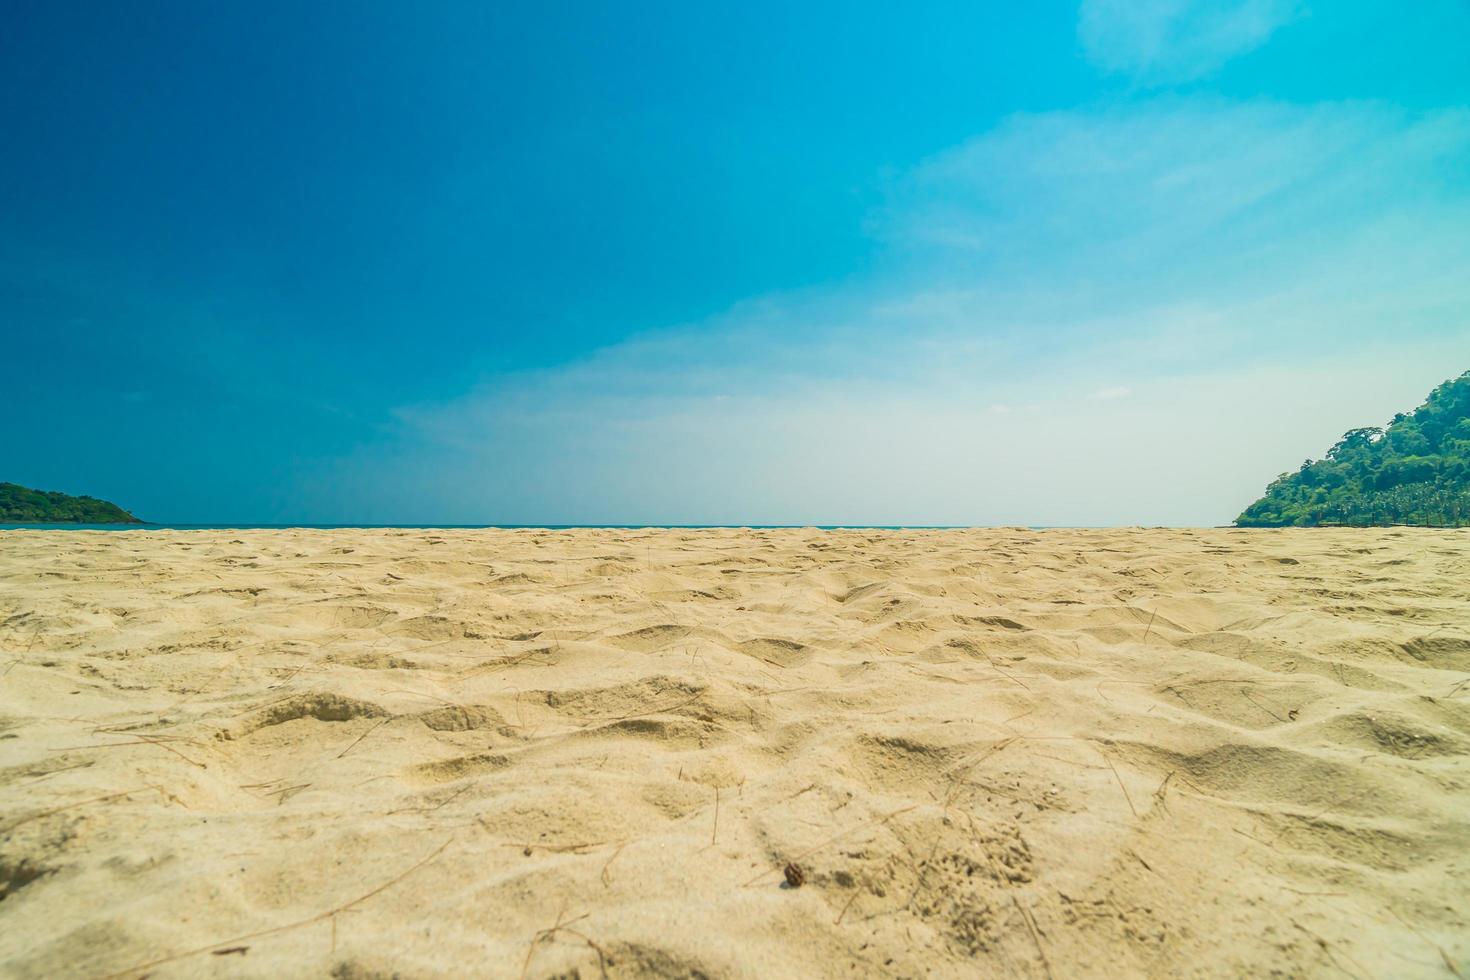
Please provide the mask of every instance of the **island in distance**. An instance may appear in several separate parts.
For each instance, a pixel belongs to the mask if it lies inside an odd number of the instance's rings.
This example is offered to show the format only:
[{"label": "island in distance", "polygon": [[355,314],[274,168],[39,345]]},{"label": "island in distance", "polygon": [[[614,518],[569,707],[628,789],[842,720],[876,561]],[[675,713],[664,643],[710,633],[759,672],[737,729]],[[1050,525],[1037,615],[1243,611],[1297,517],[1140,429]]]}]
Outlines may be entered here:
[{"label": "island in distance", "polygon": [[112,502],[88,496],[75,496],[60,492],[36,490],[4,481],[0,486],[0,523],[136,524],[146,523]]},{"label": "island in distance", "polygon": [[1368,427],[1349,430],[1320,460],[1306,460],[1296,472],[1283,473],[1235,521],[1241,527],[1317,526],[1322,525],[1377,526],[1401,524],[1460,526],[1470,523],[1470,375],[1469,371],[1436,387],[1415,411],[1397,414],[1386,428]]}]

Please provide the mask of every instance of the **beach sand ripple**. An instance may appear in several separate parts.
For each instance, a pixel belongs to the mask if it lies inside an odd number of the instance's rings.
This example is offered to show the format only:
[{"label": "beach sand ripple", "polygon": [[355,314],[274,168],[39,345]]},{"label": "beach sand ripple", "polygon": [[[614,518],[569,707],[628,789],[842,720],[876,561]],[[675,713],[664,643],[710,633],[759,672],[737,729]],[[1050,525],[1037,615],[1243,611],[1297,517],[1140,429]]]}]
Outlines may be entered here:
[{"label": "beach sand ripple", "polygon": [[0,532],[0,972],[7,976],[516,977],[1470,976],[1470,534],[1419,530],[988,530],[962,531],[771,530]]}]

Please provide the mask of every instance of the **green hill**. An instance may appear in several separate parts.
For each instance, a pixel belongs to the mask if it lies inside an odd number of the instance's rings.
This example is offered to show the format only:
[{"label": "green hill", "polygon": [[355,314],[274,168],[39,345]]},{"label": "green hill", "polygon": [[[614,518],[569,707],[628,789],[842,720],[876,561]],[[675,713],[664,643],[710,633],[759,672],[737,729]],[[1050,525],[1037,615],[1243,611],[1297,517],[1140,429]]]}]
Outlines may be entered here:
[{"label": "green hill", "polygon": [[1409,414],[1397,414],[1386,428],[1371,427],[1349,430],[1321,460],[1304,462],[1299,470],[1281,475],[1267,489],[1265,495],[1247,508],[1234,522],[1241,527],[1415,524],[1464,526],[1470,523],[1470,371],[1433,389],[1425,403]]},{"label": "green hill", "polygon": [[115,504],[88,496],[74,496],[59,492],[34,490],[9,482],[0,484],[0,523],[144,523]]}]

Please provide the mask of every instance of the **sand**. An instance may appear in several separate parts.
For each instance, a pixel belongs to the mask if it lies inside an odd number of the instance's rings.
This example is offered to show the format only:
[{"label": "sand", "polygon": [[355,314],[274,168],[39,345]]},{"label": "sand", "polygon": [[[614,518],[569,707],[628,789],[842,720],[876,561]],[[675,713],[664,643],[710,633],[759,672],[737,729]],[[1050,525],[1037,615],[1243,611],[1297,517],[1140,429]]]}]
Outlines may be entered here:
[{"label": "sand", "polygon": [[1001,530],[963,531],[418,531],[0,532],[0,974],[10,977],[119,976],[867,977],[1294,976],[1466,977],[1470,958],[1470,533],[1445,531]]}]

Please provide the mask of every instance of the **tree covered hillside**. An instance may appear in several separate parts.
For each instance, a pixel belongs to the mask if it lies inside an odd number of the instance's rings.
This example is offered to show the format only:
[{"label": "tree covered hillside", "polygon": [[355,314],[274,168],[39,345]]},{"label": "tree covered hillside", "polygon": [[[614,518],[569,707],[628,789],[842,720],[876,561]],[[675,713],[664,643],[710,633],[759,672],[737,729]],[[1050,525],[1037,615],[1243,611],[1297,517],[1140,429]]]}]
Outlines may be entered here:
[{"label": "tree covered hillside", "polygon": [[1320,460],[1304,462],[1299,470],[1279,476],[1262,496],[1235,520],[1238,527],[1310,526],[1324,524],[1369,525],[1397,524],[1470,525],[1470,375],[1469,371],[1437,387],[1422,406],[1407,414],[1398,414],[1386,428],[1370,427],[1350,430]]},{"label": "tree covered hillside", "polygon": [[59,492],[34,490],[12,483],[0,483],[0,523],[142,523],[139,519],[112,503],[88,496],[74,496]]}]

